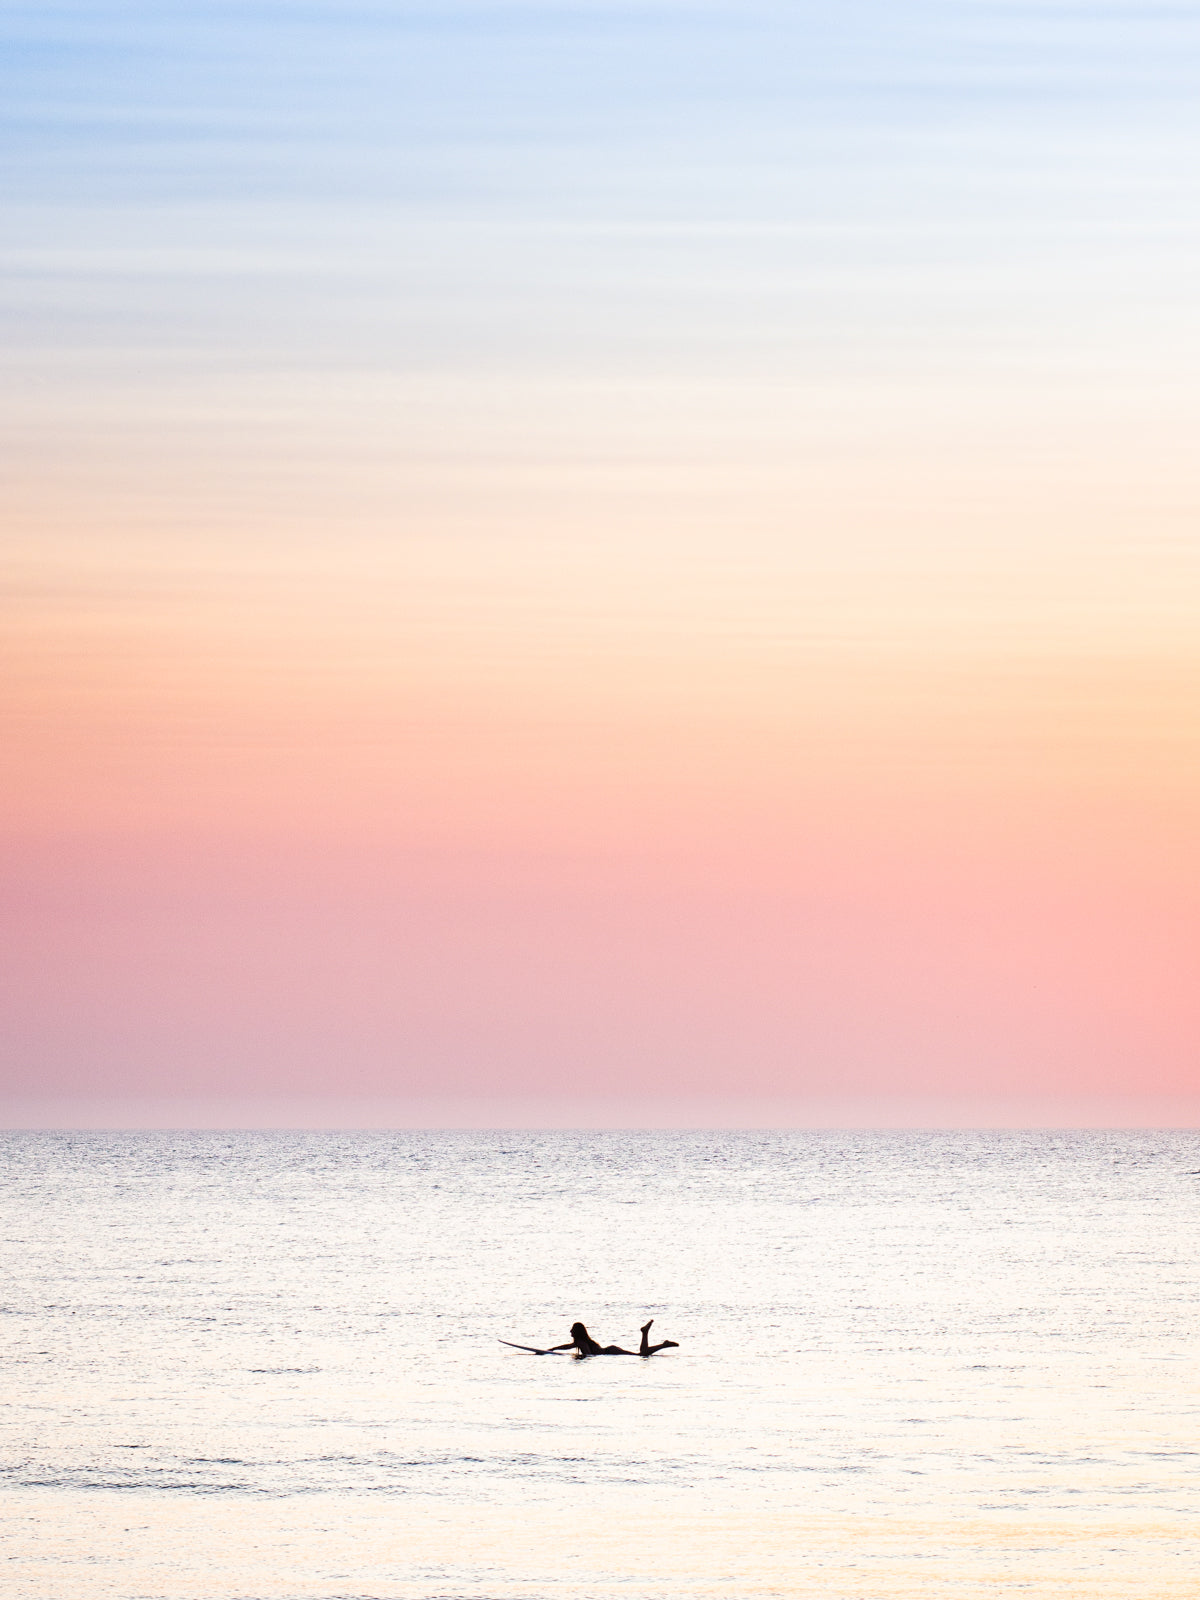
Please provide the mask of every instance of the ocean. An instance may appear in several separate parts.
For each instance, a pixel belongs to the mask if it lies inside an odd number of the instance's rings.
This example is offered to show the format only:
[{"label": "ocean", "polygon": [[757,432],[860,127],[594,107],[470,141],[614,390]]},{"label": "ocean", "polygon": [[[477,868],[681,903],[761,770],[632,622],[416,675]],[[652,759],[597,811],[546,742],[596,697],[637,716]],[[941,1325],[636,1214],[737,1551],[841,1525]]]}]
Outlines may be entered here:
[{"label": "ocean", "polygon": [[[1189,1132],[504,1132],[11,1133],[0,1135],[4,1402],[0,1439],[0,1590],[12,1600],[591,1600],[760,1596],[863,1597],[1194,1597],[1200,1588],[1194,1532],[1200,1507],[1200,1271],[1196,1227],[1200,1134]],[[526,1355],[500,1343],[558,1344],[577,1318],[601,1341],[633,1346],[649,1317],[678,1347],[649,1359]]]}]

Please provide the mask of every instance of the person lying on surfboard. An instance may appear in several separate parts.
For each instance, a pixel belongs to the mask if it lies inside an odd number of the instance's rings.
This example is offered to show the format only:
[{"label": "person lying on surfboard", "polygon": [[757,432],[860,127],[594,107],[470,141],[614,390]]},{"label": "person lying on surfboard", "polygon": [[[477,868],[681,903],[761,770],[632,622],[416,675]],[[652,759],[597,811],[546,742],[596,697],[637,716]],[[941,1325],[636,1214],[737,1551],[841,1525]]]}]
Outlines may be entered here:
[{"label": "person lying on surfboard", "polygon": [[647,1357],[667,1348],[678,1348],[677,1341],[665,1340],[651,1346],[649,1342],[649,1330],[654,1322],[652,1318],[641,1329],[641,1340],[638,1352],[632,1352],[614,1345],[602,1347],[590,1336],[584,1324],[577,1322],[571,1326],[571,1340],[561,1345],[542,1349],[515,1344],[510,1341],[499,1340],[502,1344],[530,1353],[541,1355],[574,1349],[580,1357],[603,1355],[636,1355]]}]

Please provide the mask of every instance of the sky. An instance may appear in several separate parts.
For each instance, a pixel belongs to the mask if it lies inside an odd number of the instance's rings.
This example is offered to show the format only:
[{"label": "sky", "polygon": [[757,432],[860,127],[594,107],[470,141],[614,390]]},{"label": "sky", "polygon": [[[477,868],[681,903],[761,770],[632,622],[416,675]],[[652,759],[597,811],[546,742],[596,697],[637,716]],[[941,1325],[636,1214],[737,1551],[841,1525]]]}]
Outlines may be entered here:
[{"label": "sky", "polygon": [[4,141],[0,410],[5,435],[0,816],[4,868],[1,1122],[14,1126],[737,1125],[1193,1125],[1200,1120],[1200,723],[1200,391],[1200,8],[1189,0],[449,1],[5,0],[0,9]]}]

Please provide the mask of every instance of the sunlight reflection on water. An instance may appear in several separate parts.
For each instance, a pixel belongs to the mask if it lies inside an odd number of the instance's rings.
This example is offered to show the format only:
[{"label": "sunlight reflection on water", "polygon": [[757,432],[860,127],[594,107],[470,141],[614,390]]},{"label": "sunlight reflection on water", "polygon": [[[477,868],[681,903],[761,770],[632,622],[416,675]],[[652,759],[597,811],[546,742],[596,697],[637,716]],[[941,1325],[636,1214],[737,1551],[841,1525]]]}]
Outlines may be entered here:
[{"label": "sunlight reflection on water", "polygon": [[[1185,1533],[1198,1509],[1194,1338],[1200,1276],[1192,1248],[1198,1138],[1190,1133],[20,1134],[4,1135],[4,1290],[0,1321],[10,1401],[0,1438],[8,1589],[14,1597],[297,1597],[713,1595],[965,1595],[1014,1585],[1026,1594],[1163,1597],[1195,1592]],[[649,1362],[526,1357],[496,1341],[559,1342],[577,1315],[602,1339],[632,1344],[645,1317],[682,1346]]]}]

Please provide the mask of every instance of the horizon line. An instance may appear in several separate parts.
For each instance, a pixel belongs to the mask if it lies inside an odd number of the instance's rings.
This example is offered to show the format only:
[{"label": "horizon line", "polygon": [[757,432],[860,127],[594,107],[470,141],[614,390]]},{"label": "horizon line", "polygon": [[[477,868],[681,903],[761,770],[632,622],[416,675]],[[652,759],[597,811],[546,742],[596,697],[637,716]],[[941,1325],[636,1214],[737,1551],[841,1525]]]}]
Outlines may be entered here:
[{"label": "horizon line", "polygon": [[502,1096],[386,1097],[328,1096],[12,1096],[0,1100],[0,1132],[524,1132],[743,1131],[747,1132],[956,1131],[1200,1131],[1200,1095],[1141,1095],[1041,1095],[770,1097]]}]

